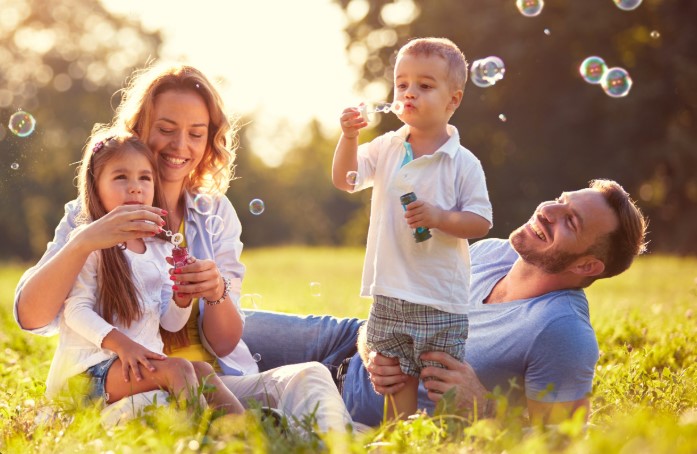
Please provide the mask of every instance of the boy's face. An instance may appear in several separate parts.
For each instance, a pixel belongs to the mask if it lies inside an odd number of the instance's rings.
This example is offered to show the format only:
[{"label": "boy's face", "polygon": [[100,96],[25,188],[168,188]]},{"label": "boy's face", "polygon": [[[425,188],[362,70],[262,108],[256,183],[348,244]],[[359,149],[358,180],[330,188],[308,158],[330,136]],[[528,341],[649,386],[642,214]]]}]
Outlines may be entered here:
[{"label": "boy's face", "polygon": [[462,90],[452,87],[448,74],[448,64],[446,60],[436,55],[411,55],[407,54],[401,56],[396,63],[394,74],[394,98],[404,103],[404,110],[399,116],[400,120],[414,128],[428,130],[442,127],[447,123],[462,99]]}]

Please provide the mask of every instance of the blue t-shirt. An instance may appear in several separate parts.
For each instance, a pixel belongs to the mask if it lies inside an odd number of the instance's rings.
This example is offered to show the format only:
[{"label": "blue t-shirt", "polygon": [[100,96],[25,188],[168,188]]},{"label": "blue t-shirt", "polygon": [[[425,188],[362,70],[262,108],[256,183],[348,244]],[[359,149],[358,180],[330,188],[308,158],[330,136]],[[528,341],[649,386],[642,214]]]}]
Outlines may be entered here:
[{"label": "blue t-shirt", "polygon": [[[502,392],[508,393],[510,405],[525,405],[525,397],[544,402],[563,402],[581,399],[591,393],[594,370],[599,354],[595,333],[590,323],[588,303],[583,290],[565,290],[552,292],[535,298],[486,305],[482,302],[490,293],[493,287],[510,269],[518,256],[507,240],[488,239],[474,243],[470,249],[472,259],[469,320],[470,324],[465,360],[472,366],[483,385],[490,390],[500,385]],[[360,360],[351,360],[344,387],[343,397],[354,420],[371,425],[378,425],[382,420],[383,398],[375,393]],[[432,411],[434,404],[427,397],[425,390],[420,384],[418,406]],[[519,388],[510,389],[511,379]]]}]

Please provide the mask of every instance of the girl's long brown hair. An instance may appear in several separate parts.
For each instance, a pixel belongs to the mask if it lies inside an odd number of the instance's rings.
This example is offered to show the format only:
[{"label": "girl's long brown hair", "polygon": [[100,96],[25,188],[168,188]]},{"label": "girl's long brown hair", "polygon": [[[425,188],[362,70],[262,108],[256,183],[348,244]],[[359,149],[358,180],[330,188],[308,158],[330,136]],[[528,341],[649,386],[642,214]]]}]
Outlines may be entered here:
[{"label": "girl's long brown hair", "polygon": [[[128,154],[138,154],[144,156],[152,166],[154,189],[154,206],[162,206],[159,191],[159,179],[154,155],[146,145],[132,134],[112,135],[105,139],[98,138],[86,145],[78,171],[78,187],[81,211],[78,217],[78,223],[88,223],[108,214],[98,196],[97,181],[106,163],[115,158]],[[139,302],[139,294],[133,282],[132,273],[124,253],[118,246],[101,250],[101,259],[97,273],[98,281],[97,312],[111,325],[117,321],[127,327],[142,316],[142,308]]]}]

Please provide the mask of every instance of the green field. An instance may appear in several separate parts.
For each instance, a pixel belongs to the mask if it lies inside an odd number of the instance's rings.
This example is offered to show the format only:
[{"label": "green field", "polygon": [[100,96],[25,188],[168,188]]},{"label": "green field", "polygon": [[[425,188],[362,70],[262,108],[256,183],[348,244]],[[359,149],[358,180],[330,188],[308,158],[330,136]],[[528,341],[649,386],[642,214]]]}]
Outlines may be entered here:
[{"label": "green field", "polygon": [[[554,452],[697,453],[697,313],[697,259],[656,256],[641,257],[631,270],[619,277],[595,283],[588,291],[592,318],[602,352],[596,373],[589,427],[573,419],[555,427],[522,428],[515,408],[491,420],[482,420],[466,426],[454,418],[419,418],[362,435],[304,438],[280,435],[250,415],[233,424],[209,429],[205,416],[185,424],[181,413],[159,409],[149,417],[106,432],[100,425],[94,408],[61,414],[50,423],[36,424],[36,418],[47,406],[43,396],[43,386],[56,340],[23,334],[16,326],[11,313],[14,288],[24,266],[10,265],[0,266],[0,377],[0,415],[2,426],[0,452],[275,452],[314,452],[321,449],[334,452]],[[358,297],[363,253],[361,249],[285,248],[248,250],[242,255],[248,268],[243,290],[243,304],[248,307],[299,313],[329,313],[340,316],[367,316],[370,301]]]}]

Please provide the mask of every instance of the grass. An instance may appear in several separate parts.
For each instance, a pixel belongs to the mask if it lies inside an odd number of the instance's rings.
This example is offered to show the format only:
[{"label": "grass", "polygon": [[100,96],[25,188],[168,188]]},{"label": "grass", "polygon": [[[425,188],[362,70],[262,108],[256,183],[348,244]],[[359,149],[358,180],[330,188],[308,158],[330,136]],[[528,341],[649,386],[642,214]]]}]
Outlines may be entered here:
[{"label": "grass", "polygon": [[[147,417],[107,431],[99,423],[96,408],[78,408],[58,415],[52,422],[38,424],[35,419],[48,406],[43,396],[45,379],[57,339],[26,335],[16,327],[11,312],[14,287],[24,267],[16,265],[0,266],[0,419],[2,426],[0,452],[253,452],[509,452],[558,452],[697,453],[697,313],[697,259],[660,256],[640,257],[634,267],[620,277],[595,283],[587,292],[601,351],[594,384],[590,425],[586,428],[579,419],[571,419],[555,427],[524,427],[515,408],[495,419],[466,422],[449,415],[434,417],[418,416],[407,422],[380,427],[364,435],[283,435],[250,412],[243,417],[213,421],[205,413],[195,418],[173,408],[160,407]],[[244,306],[299,313],[320,313],[364,317],[368,312],[369,300],[358,297],[363,254],[361,249],[290,248],[245,250],[244,259],[248,269],[243,288]]]}]

